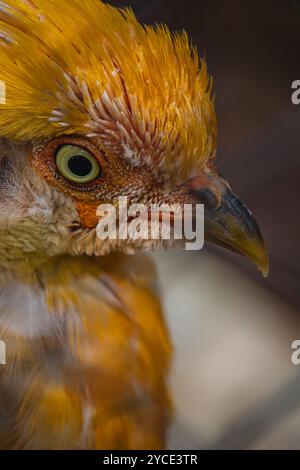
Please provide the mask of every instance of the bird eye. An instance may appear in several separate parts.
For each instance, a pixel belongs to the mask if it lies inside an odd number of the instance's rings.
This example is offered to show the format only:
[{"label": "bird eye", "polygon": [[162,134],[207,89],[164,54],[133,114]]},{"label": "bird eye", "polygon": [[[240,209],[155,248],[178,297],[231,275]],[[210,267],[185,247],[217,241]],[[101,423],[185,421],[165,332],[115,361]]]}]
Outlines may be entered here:
[{"label": "bird eye", "polygon": [[93,181],[101,175],[101,168],[97,160],[90,152],[78,146],[72,145],[65,145],[59,149],[56,155],[56,164],[58,169],[65,178],[74,183],[87,183]]}]

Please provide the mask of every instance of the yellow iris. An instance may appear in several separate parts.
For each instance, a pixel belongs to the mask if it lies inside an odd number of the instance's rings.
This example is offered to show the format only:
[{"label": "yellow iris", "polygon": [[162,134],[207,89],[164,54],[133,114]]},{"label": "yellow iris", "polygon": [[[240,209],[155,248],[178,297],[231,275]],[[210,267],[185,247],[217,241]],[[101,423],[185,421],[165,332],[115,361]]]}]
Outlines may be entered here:
[{"label": "yellow iris", "polygon": [[87,183],[92,181],[99,177],[101,170],[100,166],[96,158],[88,151],[78,146],[72,145],[65,145],[59,149],[56,155],[56,164],[58,169],[65,178],[70,181],[78,184]]}]

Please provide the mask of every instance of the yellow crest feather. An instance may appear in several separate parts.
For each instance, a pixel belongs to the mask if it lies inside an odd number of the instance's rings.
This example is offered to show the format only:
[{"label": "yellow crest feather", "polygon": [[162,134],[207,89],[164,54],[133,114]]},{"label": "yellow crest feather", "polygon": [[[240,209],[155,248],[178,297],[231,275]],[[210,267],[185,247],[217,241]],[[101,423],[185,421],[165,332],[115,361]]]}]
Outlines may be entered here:
[{"label": "yellow crest feather", "polygon": [[213,102],[211,96],[211,82],[204,61],[200,62],[195,48],[191,47],[186,33],[173,34],[164,26],[141,26],[130,10],[119,10],[95,0],[7,0],[0,4],[0,79],[6,83],[7,103],[0,106],[0,134],[13,140],[34,141],[59,135],[75,133],[93,136],[100,136],[104,144],[121,150],[130,158],[142,158],[155,163],[162,168],[169,164],[186,177],[195,168],[202,165],[216,152],[216,121]]}]

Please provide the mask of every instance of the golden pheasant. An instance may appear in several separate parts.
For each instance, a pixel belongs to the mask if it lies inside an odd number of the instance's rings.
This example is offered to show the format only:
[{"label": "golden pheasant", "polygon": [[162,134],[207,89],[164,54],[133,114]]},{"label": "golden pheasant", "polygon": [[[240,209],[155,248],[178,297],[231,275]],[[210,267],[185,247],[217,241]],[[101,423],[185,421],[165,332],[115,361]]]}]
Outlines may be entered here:
[{"label": "golden pheasant", "polygon": [[267,255],[259,229],[252,215],[232,192],[226,180],[220,176],[214,166],[217,133],[211,82],[205,62],[201,61],[185,33],[171,33],[166,26],[141,26],[130,10],[118,10],[97,0],[6,0],[0,3],[0,79],[6,93],[6,102],[0,105],[0,339],[6,343],[6,366],[0,366],[0,448],[6,449],[156,449],[164,447],[171,407],[166,382],[171,353],[170,341],[155,288],[155,275],[150,261],[138,252],[162,245],[172,245],[174,241],[140,240],[102,240],[97,236],[98,208],[101,203],[115,203],[120,196],[127,196],[129,203],[205,203],[205,238],[250,257],[265,274],[268,268]]}]

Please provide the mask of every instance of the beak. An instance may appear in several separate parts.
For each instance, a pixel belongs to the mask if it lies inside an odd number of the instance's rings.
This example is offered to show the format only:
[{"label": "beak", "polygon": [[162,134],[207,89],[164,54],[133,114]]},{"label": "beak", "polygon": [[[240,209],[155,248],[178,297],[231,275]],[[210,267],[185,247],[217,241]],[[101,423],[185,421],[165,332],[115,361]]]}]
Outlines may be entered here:
[{"label": "beak", "polygon": [[232,191],[225,179],[218,175],[214,174],[197,178],[190,182],[190,188],[197,202],[205,205],[205,235],[206,239],[230,250],[245,256],[255,263],[259,271],[261,271],[264,277],[267,277],[269,272],[269,262],[267,250],[260,230],[255,218],[248,208],[244,205]]}]

